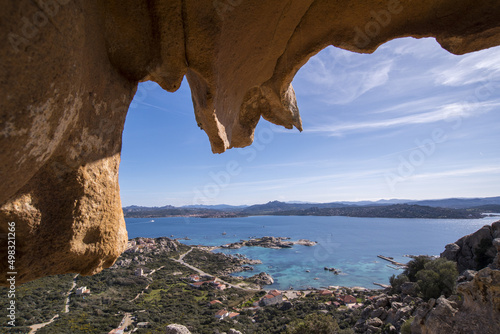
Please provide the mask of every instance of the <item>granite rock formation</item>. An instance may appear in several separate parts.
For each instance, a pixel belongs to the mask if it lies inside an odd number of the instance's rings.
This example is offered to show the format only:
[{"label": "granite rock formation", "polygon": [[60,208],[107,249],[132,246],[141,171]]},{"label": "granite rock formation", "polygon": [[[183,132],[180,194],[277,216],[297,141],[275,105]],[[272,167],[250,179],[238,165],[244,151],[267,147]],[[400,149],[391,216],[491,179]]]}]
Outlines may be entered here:
[{"label": "granite rock formation", "polygon": [[415,318],[412,324],[412,333],[419,334],[458,333],[474,333],[495,334],[500,332],[500,270],[494,270],[490,268],[485,268],[478,272],[470,282],[460,283],[457,287],[457,292],[463,296],[463,301],[455,301],[441,297],[437,300],[430,300],[426,307],[419,309]]},{"label": "granite rock formation", "polygon": [[[455,252],[456,248],[447,246],[445,253],[453,248],[459,266],[469,264],[480,270],[478,272],[468,269],[463,271],[456,289],[461,298],[453,296],[447,299],[442,296],[436,300],[432,299],[425,306],[418,309],[412,327],[412,333],[421,334],[456,333],[474,333],[495,334],[500,332],[500,272],[499,268],[500,250],[500,220],[489,226],[485,226],[474,233],[458,240],[454,245],[458,245],[459,251]],[[473,251],[477,245],[492,245],[496,253],[488,258],[492,261],[484,262],[482,268],[477,267],[479,261],[476,261],[477,251]],[[482,255],[489,251],[490,247],[479,247]],[[485,239],[489,242],[481,242]]]},{"label": "granite rock formation", "polygon": [[261,117],[276,124],[301,130],[301,122],[291,82],[296,72],[310,57],[329,45],[357,52],[369,53],[388,40],[400,37],[435,37],[442,47],[456,55],[500,45],[500,3],[494,0],[432,1],[389,0],[337,1],[313,0],[294,1],[190,0],[3,0],[0,24],[0,195],[1,274],[6,274],[8,222],[15,223],[17,284],[46,275],[73,272],[93,274],[110,265],[125,248],[127,239],[119,195],[118,174],[123,126],[128,107],[140,81],[153,80],[170,93],[177,90],[185,75],[190,85],[197,123],[207,133],[213,152],[219,153],[231,147],[241,147],[251,144],[255,128]]},{"label": "granite rock formation", "polygon": [[261,272],[261,273],[254,275],[249,278],[249,280],[261,286],[268,285],[270,285],[274,283],[274,278],[273,280],[272,276],[264,272]]},{"label": "granite rock formation", "polygon": [[467,270],[478,270],[483,268],[488,265],[493,264],[498,253],[497,248],[494,244],[494,240],[500,237],[500,221],[499,221],[492,224],[491,226],[487,225],[475,232],[469,235],[463,237],[454,243],[446,245],[445,250],[440,256],[452,261],[457,262],[458,271],[461,273]]},{"label": "granite rock formation", "polygon": [[191,333],[185,326],[177,324],[171,324],[166,327],[166,334],[191,334]]}]

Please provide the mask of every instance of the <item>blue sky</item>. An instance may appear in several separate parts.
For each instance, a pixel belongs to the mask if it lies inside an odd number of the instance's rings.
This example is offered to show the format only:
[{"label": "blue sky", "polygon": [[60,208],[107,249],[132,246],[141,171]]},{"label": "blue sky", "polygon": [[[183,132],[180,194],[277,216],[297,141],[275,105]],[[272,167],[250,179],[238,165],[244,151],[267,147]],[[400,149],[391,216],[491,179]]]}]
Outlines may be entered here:
[{"label": "blue sky", "polygon": [[330,47],[313,57],[297,74],[293,82],[303,123],[304,132],[281,128],[261,119],[252,146],[241,149],[232,149],[222,154],[212,154],[207,135],[196,126],[188,83],[184,81],[178,92],[168,93],[152,82],[142,83],[129,110],[124,131],[120,181],[122,204],[151,206],[205,204],[247,204],[264,203],[271,200],[325,202],[388,199],[392,198],[427,199],[454,197],[483,197],[500,196],[500,47],[460,56],[453,55],[442,49],[434,40],[405,38],[386,43],[371,55],[358,54]]}]

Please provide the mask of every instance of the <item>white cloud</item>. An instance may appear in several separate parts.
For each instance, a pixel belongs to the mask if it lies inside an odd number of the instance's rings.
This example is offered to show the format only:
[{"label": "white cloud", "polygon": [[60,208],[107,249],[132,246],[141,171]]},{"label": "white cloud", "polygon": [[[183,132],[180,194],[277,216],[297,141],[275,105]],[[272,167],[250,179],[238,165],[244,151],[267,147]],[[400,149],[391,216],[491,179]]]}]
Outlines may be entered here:
[{"label": "white cloud", "polygon": [[440,172],[429,173],[413,175],[412,179],[442,179],[448,177],[465,177],[480,174],[480,175],[491,174],[496,174],[500,173],[500,166],[484,166],[480,167],[475,167],[460,169],[452,170],[448,170]]},{"label": "white cloud", "polygon": [[455,103],[444,105],[435,110],[393,118],[378,119],[369,121],[348,123],[320,125],[304,131],[309,132],[326,132],[334,136],[342,135],[349,132],[362,131],[369,131],[387,128],[397,127],[415,124],[424,124],[433,123],[441,121],[454,121],[458,119],[464,119],[488,112],[494,108],[500,106],[500,102],[479,102],[475,103]]},{"label": "white cloud", "polygon": [[375,88],[383,85],[388,81],[393,61],[384,57],[377,59],[370,55],[373,59],[369,60],[366,55],[355,54],[351,52],[331,47],[311,59],[303,68],[297,76],[294,85],[298,92],[316,96],[320,100],[328,104],[346,104],[350,103],[369,91]]},{"label": "white cloud", "polygon": [[500,56],[500,47],[497,47],[461,56],[454,67],[449,64],[435,69],[436,83],[443,85],[454,86],[460,86],[478,83],[482,83],[486,84],[490,81],[496,81],[500,80],[500,64],[499,60]]}]

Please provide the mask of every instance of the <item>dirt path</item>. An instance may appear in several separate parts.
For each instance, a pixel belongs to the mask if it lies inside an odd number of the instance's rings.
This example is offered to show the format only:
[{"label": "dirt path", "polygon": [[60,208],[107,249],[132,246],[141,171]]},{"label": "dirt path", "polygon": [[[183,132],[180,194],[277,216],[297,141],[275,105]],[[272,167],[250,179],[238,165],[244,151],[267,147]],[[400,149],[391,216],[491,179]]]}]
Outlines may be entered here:
[{"label": "dirt path", "polygon": [[[33,334],[37,332],[39,329],[44,327],[50,324],[56,320],[59,316],[59,314],[55,314],[48,322],[37,324],[31,325],[29,334]],[[71,288],[68,290],[65,304],[65,308],[64,312],[69,314],[69,310],[70,296],[71,292],[76,286],[76,279],[78,275],[77,273],[73,278],[73,282]]]},{"label": "dirt path", "polygon": [[69,313],[70,295],[72,291],[76,286],[76,279],[78,276],[78,274],[76,274],[73,279],[73,283],[71,288],[70,289],[67,293],[67,296],[65,306],[65,313]]},{"label": "dirt path", "polygon": [[[147,290],[149,288],[150,284],[144,288],[141,292],[136,295],[136,297],[129,301],[132,302],[136,300],[141,296],[144,294],[145,290]],[[166,266],[160,266],[159,268],[155,269],[153,269],[150,273],[143,275],[146,276],[150,276],[155,273],[155,272],[160,270],[164,268]]]},{"label": "dirt path", "polygon": [[59,316],[57,313],[52,319],[47,322],[33,325],[29,326],[30,327],[30,331],[29,334],[33,334],[37,332],[37,330],[38,330],[52,323],[55,319],[59,317]]}]

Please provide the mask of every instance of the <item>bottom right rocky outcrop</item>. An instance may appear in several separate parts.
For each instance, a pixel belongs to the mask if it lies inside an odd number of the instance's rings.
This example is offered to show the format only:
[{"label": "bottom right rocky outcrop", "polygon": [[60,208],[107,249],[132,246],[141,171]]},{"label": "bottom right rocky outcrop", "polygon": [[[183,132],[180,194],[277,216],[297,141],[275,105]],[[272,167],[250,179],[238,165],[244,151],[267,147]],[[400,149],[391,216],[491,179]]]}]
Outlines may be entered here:
[{"label": "bottom right rocky outcrop", "polygon": [[[463,238],[456,243],[447,246],[447,250],[440,256],[450,258],[449,250],[453,249],[454,260],[462,264],[466,262],[456,255],[466,252],[471,259],[476,257],[475,250],[484,251],[485,247],[470,247],[471,244],[486,245],[497,251],[496,255],[486,267],[476,272],[471,268],[464,267],[459,278],[456,290],[457,294],[447,298],[441,297],[437,299],[432,299],[420,306],[415,312],[415,317],[411,327],[411,332],[417,334],[463,333],[492,334],[500,334],[500,220],[489,226],[485,226],[479,231]],[[482,236],[481,240],[477,240],[480,234]],[[487,229],[491,233],[484,233]]]}]

